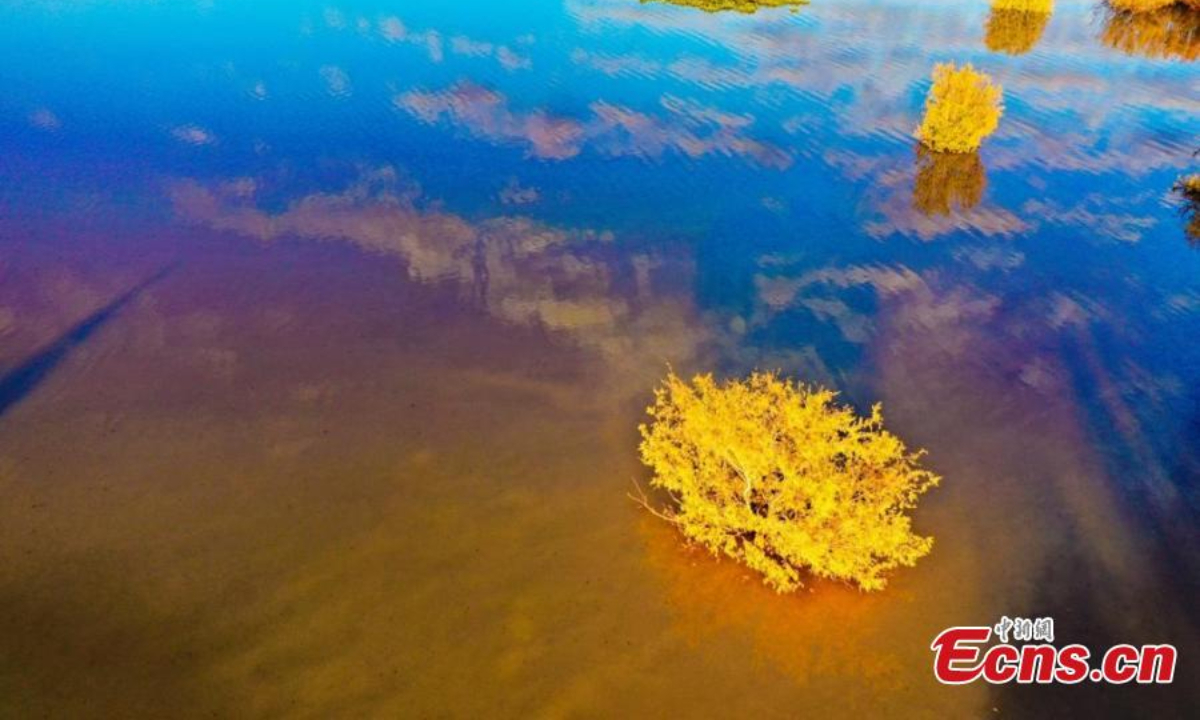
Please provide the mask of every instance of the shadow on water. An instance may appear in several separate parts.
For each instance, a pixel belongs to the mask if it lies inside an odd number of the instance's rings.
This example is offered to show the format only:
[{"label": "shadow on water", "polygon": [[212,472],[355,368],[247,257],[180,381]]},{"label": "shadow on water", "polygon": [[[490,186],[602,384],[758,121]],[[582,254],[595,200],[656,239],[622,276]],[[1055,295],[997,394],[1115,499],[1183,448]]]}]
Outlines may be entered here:
[{"label": "shadow on water", "polygon": [[[1115,575],[1089,546],[1091,541],[1084,534],[1074,538],[1067,556],[1042,573],[1038,596],[1032,607],[1055,609],[1059,647],[1078,641],[1092,649],[1094,667],[1107,648],[1125,642],[1133,645],[1171,643],[1179,651],[1174,683],[1162,685],[1095,685],[1093,692],[1080,692],[1080,687],[1060,684],[1041,686],[1010,684],[996,688],[995,699],[1013,717],[1180,717],[1179,708],[1200,706],[1200,686],[1186,680],[1197,676],[1196,650],[1200,647],[1200,611],[1193,600],[1197,595],[1197,523],[1200,519],[1196,490],[1200,467],[1200,395],[1192,399],[1189,421],[1159,449],[1138,422],[1122,421],[1116,416],[1127,413],[1122,407],[1089,407],[1091,431],[1101,439],[1100,446],[1119,449],[1106,460],[1112,476],[1123,478],[1118,488],[1121,505],[1138,510],[1128,516],[1143,541],[1138,547],[1138,565],[1145,571],[1142,577]],[[1069,344],[1078,392],[1084,397],[1113,397],[1111,369],[1085,357],[1093,340],[1081,339]]]},{"label": "shadow on water", "polygon": [[130,302],[174,270],[174,266],[167,266],[146,279],[82,320],[58,338],[18,366],[0,377],[0,417],[28,396],[67,356],[73,349],[85,342]]},{"label": "shadow on water", "polygon": [[[1195,618],[1191,618],[1192,626],[1146,622],[1138,617],[1138,609],[1115,599],[1114,579],[1080,553],[1044,574],[1035,607],[1056,608],[1056,642],[1060,648],[1069,643],[1080,643],[1092,649],[1092,667],[1098,666],[1105,649],[1124,642],[1134,645],[1171,643],[1178,651],[1174,682],[1162,685],[1126,684],[1095,684],[1084,693],[1081,686],[1059,684],[1037,685],[1011,683],[995,688],[993,700],[1009,717],[1030,718],[1129,718],[1136,717],[1159,718],[1184,717],[1177,712],[1180,707],[1195,707],[1200,701],[1200,688],[1186,679],[1196,675],[1195,650]],[[1146,590],[1143,596],[1150,602],[1171,602],[1187,597],[1189,581],[1184,577],[1165,590]],[[1163,558],[1148,558],[1146,562],[1162,562]]]}]

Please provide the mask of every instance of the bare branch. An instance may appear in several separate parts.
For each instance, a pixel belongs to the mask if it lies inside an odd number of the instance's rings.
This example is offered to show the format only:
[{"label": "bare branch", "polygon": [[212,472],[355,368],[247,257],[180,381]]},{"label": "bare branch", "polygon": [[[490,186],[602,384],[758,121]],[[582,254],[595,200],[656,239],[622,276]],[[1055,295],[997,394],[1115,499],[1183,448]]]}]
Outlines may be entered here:
[{"label": "bare branch", "polygon": [[653,515],[661,519],[674,524],[678,524],[678,518],[666,514],[656,509],[651,505],[645,492],[635,478],[630,479],[638,494],[636,496],[632,493],[627,493],[627,497],[631,499]]}]

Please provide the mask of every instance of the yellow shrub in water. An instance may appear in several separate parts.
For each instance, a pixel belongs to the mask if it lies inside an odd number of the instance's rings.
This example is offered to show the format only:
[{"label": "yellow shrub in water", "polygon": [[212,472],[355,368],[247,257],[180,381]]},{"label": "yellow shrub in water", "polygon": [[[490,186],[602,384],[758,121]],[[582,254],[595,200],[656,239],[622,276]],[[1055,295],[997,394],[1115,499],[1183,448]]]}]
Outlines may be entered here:
[{"label": "yellow shrub in water", "polygon": [[1183,206],[1182,210],[1187,223],[1185,230],[1190,243],[1194,245],[1200,245],[1200,173],[1180,178],[1174,188],[1176,193],[1180,195],[1183,201]]},{"label": "yellow shrub in water", "polygon": [[952,62],[935,65],[933,73],[933,86],[926,101],[924,118],[916,133],[917,138],[929,149],[940,152],[969,152],[978,148],[984,139],[996,129],[1003,111],[1002,102],[1002,88],[983,73],[976,72],[970,63],[959,69]]},{"label": "yellow shrub in water", "polygon": [[755,13],[759,8],[786,7],[796,8],[808,4],[808,0],[641,0],[641,2],[665,2],[669,4],[694,7],[712,13],[732,10],[738,12],[749,14]]},{"label": "yellow shrub in water", "polygon": [[641,427],[641,458],[654,471],[653,486],[667,492],[675,501],[669,509],[651,511],[677,525],[687,537],[714,552],[732,557],[764,575],[766,583],[782,593],[800,587],[802,573],[855,583],[866,591],[884,588],[888,570],[913,564],[931,550],[933,539],[914,535],[907,512],[921,494],[939,482],[939,477],[919,467],[920,452],[910,452],[898,438],[884,430],[879,405],[866,417],[859,417],[852,409],[835,403],[834,392],[787,382],[773,374],[755,373],[748,380],[717,383],[711,375],[696,376],[689,384],[672,373],[656,392],[654,404],[647,409],[654,421]]}]

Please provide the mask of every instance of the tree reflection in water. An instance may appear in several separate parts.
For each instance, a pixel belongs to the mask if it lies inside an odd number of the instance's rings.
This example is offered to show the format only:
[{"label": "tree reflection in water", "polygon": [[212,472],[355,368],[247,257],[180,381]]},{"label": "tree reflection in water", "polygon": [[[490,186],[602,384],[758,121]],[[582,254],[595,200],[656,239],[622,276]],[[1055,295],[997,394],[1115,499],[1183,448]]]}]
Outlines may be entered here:
[{"label": "tree reflection in water", "polygon": [[985,43],[988,49],[994,52],[1001,52],[1013,55],[1022,55],[1033,49],[1039,41],[1050,18],[1050,13],[1031,12],[1001,8],[997,6],[993,6],[987,22],[985,32]]},{"label": "tree reflection in water", "polygon": [[969,153],[941,153],[931,151],[918,145],[916,163],[917,168],[913,193],[913,207],[926,216],[948,215],[955,211],[971,210],[981,202],[987,183],[986,171],[977,151]]},{"label": "tree reflection in water", "polygon": [[1180,3],[1149,12],[1131,12],[1108,9],[1100,39],[1105,45],[1129,55],[1137,55],[1155,59],[1175,59],[1193,61],[1200,57],[1200,9],[1192,9]]}]

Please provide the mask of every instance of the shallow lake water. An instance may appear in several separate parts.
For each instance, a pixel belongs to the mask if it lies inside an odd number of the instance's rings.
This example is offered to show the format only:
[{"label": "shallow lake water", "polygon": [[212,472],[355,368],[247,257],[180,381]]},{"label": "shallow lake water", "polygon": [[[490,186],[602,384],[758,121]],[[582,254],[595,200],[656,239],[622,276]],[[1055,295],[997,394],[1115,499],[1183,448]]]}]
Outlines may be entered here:
[{"label": "shallow lake water", "polygon": [[[711,13],[680,3],[598,0],[266,2],[21,0],[0,4],[0,717],[1183,717],[1199,703],[1200,248],[1171,184],[1200,167],[1200,10],[1123,17],[1094,2],[1059,0],[1049,19],[991,10],[985,1],[816,0],[805,6]],[[637,459],[637,424],[666,368],[731,376],[762,367],[834,387],[861,409],[880,400],[891,429],[919,448],[944,481],[917,509],[915,529],[937,538],[933,553],[874,595],[824,581],[778,596],[740,567],[700,552],[625,497],[648,474]],[[946,626],[992,624],[1001,616],[1054,617],[1059,643],[1175,643],[1181,656],[1174,686],[946,687],[933,680],[930,640]],[[917,151],[912,140],[934,63],[970,61],[1004,85],[1006,111],[998,132],[974,155],[935,157]]]}]

